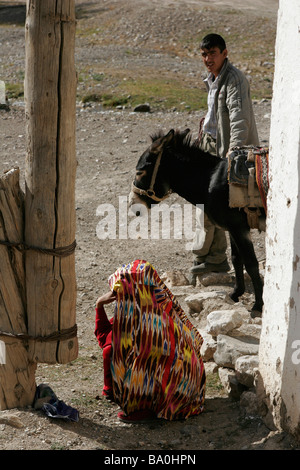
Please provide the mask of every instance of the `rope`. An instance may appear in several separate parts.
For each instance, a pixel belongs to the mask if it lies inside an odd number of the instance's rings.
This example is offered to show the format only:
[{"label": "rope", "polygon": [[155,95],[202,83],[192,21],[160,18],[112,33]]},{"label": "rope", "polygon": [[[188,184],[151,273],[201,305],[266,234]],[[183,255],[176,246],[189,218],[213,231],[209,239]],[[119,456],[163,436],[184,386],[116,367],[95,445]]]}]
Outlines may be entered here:
[{"label": "rope", "polygon": [[31,336],[27,334],[16,334],[0,331],[0,337],[6,337],[15,339],[23,341],[30,341],[28,340],[39,342],[46,342],[61,341],[76,337],[77,333],[77,325],[75,324],[74,326],[67,329],[55,332],[45,336]]},{"label": "rope", "polygon": [[[75,337],[77,334],[77,325],[67,329],[55,332],[45,336],[36,336],[36,337],[21,333],[22,334],[16,334],[0,331],[0,337],[12,338],[23,341],[27,341],[31,340],[41,342],[61,341],[69,339]],[[24,243],[16,243],[0,240],[0,244],[9,247],[13,247],[17,249],[22,252],[29,250],[38,251],[36,252],[42,253],[53,256],[61,257],[65,257],[70,255],[75,252],[76,245],[76,241],[69,245],[64,247],[60,247],[53,249],[45,249],[33,246],[30,246]]]},{"label": "rope", "polygon": [[146,190],[136,187],[133,181],[132,186],[132,191],[137,194],[146,196],[153,200],[157,202],[160,202],[167,198],[172,192],[171,188],[164,196],[163,196],[159,198],[155,194],[154,187],[158,171],[160,165],[163,152],[163,149],[161,149],[160,153],[159,153],[155,163],[155,165],[151,179],[150,188]]},{"label": "rope", "polygon": [[24,252],[30,250],[45,254],[52,256],[60,257],[64,257],[69,256],[74,253],[76,246],[76,240],[71,244],[67,246],[63,247],[60,247],[52,249],[38,248],[40,247],[32,246],[28,245],[22,242],[20,243],[15,243],[7,241],[0,240],[0,244],[9,247],[13,247],[22,252]]}]

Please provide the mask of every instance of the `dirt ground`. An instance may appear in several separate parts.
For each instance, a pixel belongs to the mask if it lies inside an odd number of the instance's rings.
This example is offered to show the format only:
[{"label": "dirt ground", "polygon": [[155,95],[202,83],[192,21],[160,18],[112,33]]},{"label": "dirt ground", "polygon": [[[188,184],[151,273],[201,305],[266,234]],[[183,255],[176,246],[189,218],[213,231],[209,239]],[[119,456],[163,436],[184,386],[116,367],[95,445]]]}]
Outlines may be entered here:
[{"label": "dirt ground", "polygon": [[[119,196],[128,197],[137,159],[150,143],[149,135],[159,129],[182,128],[189,127],[193,133],[197,133],[198,123],[204,112],[179,112],[175,110],[137,113],[129,109],[104,109],[98,104],[83,105],[77,102],[77,158],[78,162],[76,192],[77,233],[76,267],[78,291],[77,300],[77,318],[79,345],[79,357],[74,363],[63,365],[39,364],[36,375],[37,384],[48,383],[59,398],[79,410],[80,418],[77,423],[51,419],[31,408],[0,411],[0,450],[88,450],[121,451],[149,450],[180,452],[204,450],[287,450],[298,448],[291,437],[283,432],[268,429],[259,416],[248,416],[237,401],[232,401],[219,384],[215,373],[208,373],[205,412],[184,422],[129,425],[117,420],[118,407],[101,398],[103,381],[101,352],[94,336],[94,309],[96,297],[108,289],[107,278],[119,265],[141,257],[152,263],[161,275],[169,270],[187,273],[192,264],[192,253],[185,249],[185,240],[167,240],[115,239],[100,240],[95,229],[101,218],[96,210],[103,204],[112,204],[119,216]],[[203,4],[208,10],[213,3],[213,11],[222,21],[222,15],[216,7],[229,5],[239,8],[243,22],[251,21],[262,2],[271,25],[276,28],[276,1],[252,2],[248,10],[242,2],[202,2],[178,0],[152,3],[115,0],[105,0],[102,6],[114,14],[117,6],[122,13],[123,24],[130,24],[133,5],[140,5],[139,18],[147,18],[151,14],[153,24],[159,24],[160,7],[166,9],[172,25],[172,15],[182,19],[183,28],[187,5],[189,13]],[[15,166],[19,166],[23,185],[26,147],[24,114],[24,104],[21,98],[10,103],[10,111],[0,110],[1,173]],[[0,79],[10,82],[24,65],[24,43],[23,28],[19,25],[5,24],[0,10],[0,40],[1,46]],[[271,101],[267,99],[253,102],[261,141],[267,146],[270,126]],[[79,64],[86,61],[94,62],[95,48],[89,48],[86,38],[76,40],[76,59]],[[106,60],[105,54],[109,54],[113,61],[122,60],[120,45],[110,44],[97,51],[97,61]],[[264,234],[253,233],[258,258],[264,258]],[[84,5],[87,21],[91,10],[93,21],[97,21],[96,2],[76,2]],[[241,300],[247,307],[254,300],[250,287]],[[168,55],[164,59],[171,68],[173,60],[180,67],[176,57]],[[24,9],[13,11],[21,15],[12,19],[22,21]],[[188,286],[186,292],[197,292],[201,287]],[[178,196],[172,195],[170,202],[182,202]],[[144,61],[152,55],[150,43]],[[193,62],[193,67],[200,71],[200,63]],[[188,63],[181,61],[181,73]],[[127,63],[127,68],[137,64]],[[230,290],[230,285],[221,287]],[[131,61],[142,59],[131,57]],[[208,305],[207,310],[215,308]],[[197,326],[197,319],[192,322]]]}]

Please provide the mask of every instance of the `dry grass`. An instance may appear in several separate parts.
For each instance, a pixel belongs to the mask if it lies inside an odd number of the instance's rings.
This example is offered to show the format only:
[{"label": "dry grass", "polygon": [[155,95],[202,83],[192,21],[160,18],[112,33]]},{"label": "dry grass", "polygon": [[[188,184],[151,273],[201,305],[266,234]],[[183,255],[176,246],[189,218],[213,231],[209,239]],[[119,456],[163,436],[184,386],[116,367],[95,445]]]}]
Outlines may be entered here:
[{"label": "dry grass", "polygon": [[[272,98],[274,50],[276,27],[276,20],[257,16],[245,15],[233,9],[210,7],[180,10],[153,8],[144,4],[138,9],[134,6],[134,2],[100,4],[96,2],[86,8],[84,4],[77,5],[76,52],[84,49],[84,53],[76,53],[76,65],[78,76],[78,100],[85,102],[97,102],[108,108],[119,106],[131,108],[140,103],[149,103],[153,109],[171,110],[175,108],[179,111],[202,109],[206,107],[206,91],[202,82],[202,75],[205,71],[201,63],[199,44],[203,36],[212,31],[217,31],[226,38],[230,60],[247,74],[250,80],[253,99]],[[24,70],[13,64],[2,64],[8,98],[19,99],[23,94]],[[7,28],[18,28],[22,24],[17,22]]]},{"label": "dry grass", "polygon": [[[132,107],[141,102],[147,102],[154,108],[165,109],[192,110],[206,108],[206,92],[202,84],[201,75],[204,71],[201,62],[199,46],[202,36],[216,30],[226,38],[231,61],[245,72],[251,83],[253,99],[271,98],[272,94],[274,50],[276,27],[274,20],[256,16],[241,17],[240,12],[230,9],[217,10],[208,7],[201,10],[180,12],[175,9],[170,16],[170,11],[153,11],[147,15],[142,13],[138,16],[133,10],[131,15],[123,16],[121,11],[98,9],[93,17],[82,11],[79,16],[77,30],[77,41],[97,50],[100,57],[108,50],[119,51],[119,61],[114,58],[95,62],[87,58],[83,69],[81,63],[77,64],[81,80],[81,85],[78,90],[78,98],[84,101],[99,101],[105,106],[122,106]],[[195,72],[190,74],[191,69]],[[85,72],[88,68],[89,74]]]}]

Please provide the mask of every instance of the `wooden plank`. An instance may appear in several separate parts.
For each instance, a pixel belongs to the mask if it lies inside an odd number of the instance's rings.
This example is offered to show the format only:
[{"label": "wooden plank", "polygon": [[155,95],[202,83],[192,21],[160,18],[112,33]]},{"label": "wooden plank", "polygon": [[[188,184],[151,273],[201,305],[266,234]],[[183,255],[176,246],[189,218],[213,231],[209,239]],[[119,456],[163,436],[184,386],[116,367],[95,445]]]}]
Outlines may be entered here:
[{"label": "wooden plank", "polygon": [[[75,239],[75,176],[76,172],[75,133],[76,77],[74,60],[75,40],[75,9],[74,0],[66,0],[59,2],[46,0],[42,2],[34,1],[27,2],[26,33],[26,60],[25,93],[27,132],[27,139],[25,209],[25,240],[26,244],[48,249],[53,249],[70,245]],[[35,336],[43,336],[74,327],[75,323],[76,286],[75,277],[75,254],[63,258],[55,257],[28,250],[26,254],[26,280],[28,327],[28,334]],[[34,361],[52,363],[58,362],[65,363],[75,359],[78,353],[78,341],[76,336],[64,341],[38,343],[31,343],[31,356]]]},{"label": "wooden plank", "polygon": [[[14,335],[27,334],[27,324],[25,290],[25,279],[23,255],[16,247],[0,244],[0,339],[5,345],[6,364],[0,364],[0,409],[12,408],[25,406],[32,403],[35,391],[35,374],[36,364],[30,360],[27,348],[28,344],[14,337]],[[23,242],[23,227],[24,209],[23,204],[24,196],[19,185],[19,169],[13,169],[0,178],[0,241],[19,244]],[[3,333],[13,335],[3,337]]]},{"label": "wooden plank", "polygon": [[9,409],[31,405],[32,405],[36,389],[35,374],[37,365],[29,360],[27,351],[24,346],[23,343],[18,340],[9,340],[5,341],[6,347],[6,364],[0,366],[0,410]]},{"label": "wooden plank", "polygon": [[[25,297],[24,289],[25,279],[23,259],[22,253],[15,248],[0,244],[0,289],[2,302],[2,306],[0,320],[0,331],[4,331],[18,333],[27,333]],[[23,239],[23,196],[19,186],[19,170],[15,169],[4,175],[0,180],[0,240],[5,242],[22,243]]]}]

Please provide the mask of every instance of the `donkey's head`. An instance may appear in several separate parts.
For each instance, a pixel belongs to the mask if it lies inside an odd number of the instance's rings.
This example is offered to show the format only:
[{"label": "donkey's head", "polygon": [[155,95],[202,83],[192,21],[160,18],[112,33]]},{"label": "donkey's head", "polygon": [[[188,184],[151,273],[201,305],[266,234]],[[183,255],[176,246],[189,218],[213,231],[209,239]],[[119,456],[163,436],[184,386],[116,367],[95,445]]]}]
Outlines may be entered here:
[{"label": "donkey's head", "polygon": [[175,147],[178,139],[184,139],[189,132],[189,128],[182,132],[176,131],[172,129],[166,135],[158,134],[152,138],[152,143],[139,159],[136,168],[135,178],[133,182],[129,198],[130,207],[134,204],[143,204],[150,208],[152,204],[159,203],[170,195],[172,191],[169,175],[168,166],[168,160],[165,155],[171,147]]}]

